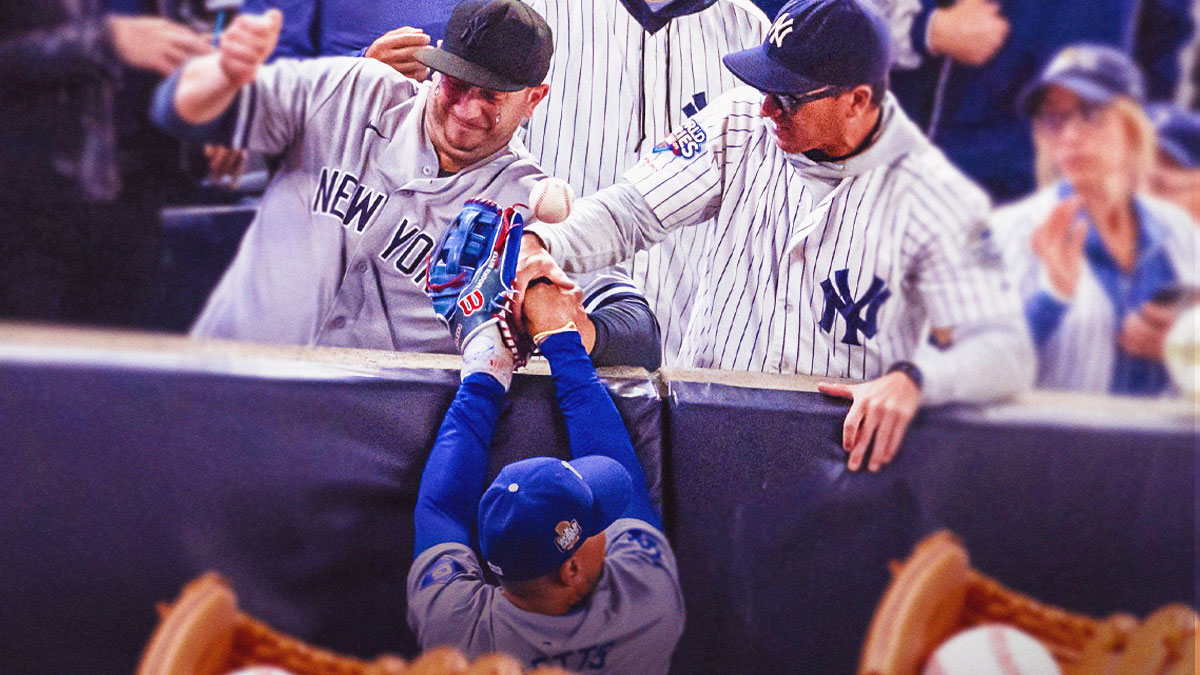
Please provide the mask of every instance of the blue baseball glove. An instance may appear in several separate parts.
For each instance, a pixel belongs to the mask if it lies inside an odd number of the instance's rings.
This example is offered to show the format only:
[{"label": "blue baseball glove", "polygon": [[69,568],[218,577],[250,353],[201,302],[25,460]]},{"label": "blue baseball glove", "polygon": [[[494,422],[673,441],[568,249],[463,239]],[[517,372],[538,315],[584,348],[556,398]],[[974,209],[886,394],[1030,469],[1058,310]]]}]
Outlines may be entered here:
[{"label": "blue baseball glove", "polygon": [[516,293],[513,287],[523,228],[523,219],[512,207],[501,210],[494,201],[474,199],[466,202],[430,256],[426,287],[436,310],[450,328],[456,347],[460,352],[471,337],[490,323],[497,323],[504,341],[518,366],[524,365],[533,349],[533,343],[514,316],[513,303]]}]

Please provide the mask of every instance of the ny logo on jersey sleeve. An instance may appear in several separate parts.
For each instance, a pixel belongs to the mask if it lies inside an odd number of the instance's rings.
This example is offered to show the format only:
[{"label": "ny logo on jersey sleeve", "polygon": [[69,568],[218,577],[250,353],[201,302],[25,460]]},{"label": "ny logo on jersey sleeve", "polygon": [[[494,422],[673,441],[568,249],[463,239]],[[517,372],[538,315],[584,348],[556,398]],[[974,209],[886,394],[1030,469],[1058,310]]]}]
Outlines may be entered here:
[{"label": "ny logo on jersey sleeve", "polygon": [[[858,336],[859,331],[868,339],[875,336],[877,329],[876,319],[879,309],[891,294],[883,280],[875,276],[866,292],[858,299],[854,299],[848,284],[849,269],[843,269],[835,272],[832,278],[821,282],[825,302],[824,309],[819,325],[823,332],[828,333],[832,330],[836,314],[840,314],[845,320],[846,330],[840,342],[849,345],[861,345]],[[864,318],[863,313],[865,308],[866,313]]]}]

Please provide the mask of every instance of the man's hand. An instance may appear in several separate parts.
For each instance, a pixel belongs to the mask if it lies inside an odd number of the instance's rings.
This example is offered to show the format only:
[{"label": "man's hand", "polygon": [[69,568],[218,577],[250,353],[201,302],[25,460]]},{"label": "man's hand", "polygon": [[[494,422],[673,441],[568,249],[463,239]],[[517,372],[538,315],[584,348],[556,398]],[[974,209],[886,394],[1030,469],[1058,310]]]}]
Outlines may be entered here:
[{"label": "man's hand", "polygon": [[209,178],[215,183],[226,183],[229,189],[236,189],[239,180],[243,169],[246,157],[246,150],[235,150],[229,147],[213,144],[205,144],[204,153],[209,162]]},{"label": "man's hand", "polygon": [[824,394],[854,401],[843,423],[843,448],[849,453],[848,468],[857,472],[874,438],[869,470],[874,473],[894,458],[909,424],[920,406],[921,392],[912,379],[902,372],[892,372],[874,380],[854,385],[827,383],[818,384],[818,390]]},{"label": "man's hand", "polygon": [[572,290],[577,286],[559,266],[550,255],[540,239],[532,233],[525,233],[522,238],[520,251],[514,286],[518,293],[523,294],[530,281],[542,277],[546,277],[556,286],[564,290]]},{"label": "man's hand", "polygon": [[1087,224],[1079,218],[1080,202],[1079,197],[1072,196],[1057,204],[1045,222],[1034,230],[1031,239],[1031,247],[1040,259],[1054,289],[1059,295],[1070,298],[1075,295],[1084,262],[1083,248],[1087,231]]},{"label": "man's hand", "polygon": [[1141,306],[1137,312],[1130,313],[1124,320],[1121,333],[1118,337],[1118,345],[1126,352],[1134,356],[1161,362],[1164,358],[1164,347],[1167,334],[1174,324],[1181,310],[1178,303],[1171,304],[1148,301]]},{"label": "man's hand", "polygon": [[1000,12],[999,6],[992,0],[959,0],[949,8],[934,10],[930,17],[928,29],[928,47],[931,54],[945,55],[958,62],[974,66],[982,65],[989,61],[1003,45],[1009,32],[1009,24]]},{"label": "man's hand", "polygon": [[579,333],[585,349],[590,353],[595,343],[595,328],[584,308],[582,291],[578,286],[568,291],[551,284],[541,283],[529,288],[525,296],[524,312],[525,328],[531,336],[562,327],[573,321]]},{"label": "man's hand", "polygon": [[106,20],[113,45],[121,61],[130,67],[152,71],[167,76],[192,57],[205,55],[212,52],[212,47],[204,36],[185,26],[160,17],[148,16],[111,16]]},{"label": "man's hand", "polygon": [[256,75],[258,67],[263,64],[273,51],[279,36],[282,24],[282,14],[276,9],[271,9],[261,15],[242,14],[237,16],[220,36],[219,53],[219,67],[232,86],[240,87],[253,81]]},{"label": "man's hand", "polygon": [[374,41],[366,51],[364,56],[381,61],[407,77],[419,81],[427,79],[430,73],[430,69],[415,59],[415,54],[419,49],[430,44],[430,37],[419,29],[405,26],[386,33]]}]

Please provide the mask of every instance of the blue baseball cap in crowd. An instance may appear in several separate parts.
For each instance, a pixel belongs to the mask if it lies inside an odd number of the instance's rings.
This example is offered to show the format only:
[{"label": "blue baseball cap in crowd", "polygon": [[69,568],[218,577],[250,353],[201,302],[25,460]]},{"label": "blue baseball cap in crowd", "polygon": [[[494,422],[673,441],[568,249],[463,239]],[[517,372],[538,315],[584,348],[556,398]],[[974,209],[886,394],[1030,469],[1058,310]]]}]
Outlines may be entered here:
[{"label": "blue baseball cap in crowd", "polygon": [[1027,116],[1033,115],[1046,91],[1050,86],[1060,86],[1069,90],[1088,103],[1105,106],[1118,97],[1124,96],[1141,103],[1144,98],[1144,88],[1143,77],[1137,65],[1125,54],[1111,47],[1088,44],[1079,44],[1064,48],[1048,64],[1037,78],[1025,86],[1018,100],[1018,109]]},{"label": "blue baseball cap in crowd", "polygon": [[793,0],[782,7],[769,30],[763,45],[724,56],[723,61],[735,76],[760,91],[781,94],[804,94],[826,87],[850,87],[862,84],[886,82],[891,60],[888,28],[879,14],[861,0]]},{"label": "blue baseball cap in crowd", "polygon": [[1157,131],[1159,148],[1181,167],[1189,169],[1200,168],[1200,113],[1169,104],[1155,104],[1148,107],[1147,112]]},{"label": "blue baseball cap in crowd", "polygon": [[600,533],[615,521],[625,509],[632,495],[632,478],[621,464],[609,457],[594,455],[575,459],[569,462],[549,457],[539,457],[518,461],[504,467],[485,492],[479,504],[479,535],[481,552],[490,569],[505,581],[528,580],[551,573],[573,556],[585,540]]}]

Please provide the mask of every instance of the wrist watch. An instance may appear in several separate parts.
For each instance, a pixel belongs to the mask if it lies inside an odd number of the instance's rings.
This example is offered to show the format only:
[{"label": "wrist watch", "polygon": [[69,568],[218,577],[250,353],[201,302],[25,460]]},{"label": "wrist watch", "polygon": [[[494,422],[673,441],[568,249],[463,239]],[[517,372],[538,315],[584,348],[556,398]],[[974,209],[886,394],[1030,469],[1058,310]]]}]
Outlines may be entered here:
[{"label": "wrist watch", "polygon": [[923,375],[919,367],[909,361],[897,361],[887,369],[886,373],[901,372],[910,378],[918,389],[922,389],[923,383]]}]

